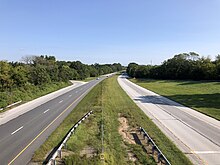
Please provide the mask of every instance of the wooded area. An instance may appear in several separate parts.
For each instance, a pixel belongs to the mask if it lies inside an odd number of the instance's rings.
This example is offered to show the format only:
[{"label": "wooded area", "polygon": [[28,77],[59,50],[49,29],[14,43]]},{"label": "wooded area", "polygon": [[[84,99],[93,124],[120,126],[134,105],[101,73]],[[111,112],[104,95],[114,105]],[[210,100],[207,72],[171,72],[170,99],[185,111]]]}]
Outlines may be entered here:
[{"label": "wooded area", "polygon": [[215,60],[213,61],[208,57],[200,57],[199,54],[192,52],[188,53],[184,53],[176,55],[172,58],[165,61],[160,65],[154,65],[156,66],[148,65],[139,65],[135,63],[130,63],[127,68],[127,72],[130,77],[141,78],[165,79],[171,79],[176,80],[174,79],[185,80],[220,80],[220,55],[217,55]]},{"label": "wooded area", "polygon": [[108,64],[94,64],[90,65],[84,64],[79,61],[57,61],[54,56],[40,55],[42,56],[28,56],[22,57],[21,62],[14,62],[0,61],[0,108],[12,103],[16,101],[22,100],[27,101],[58,89],[68,85],[68,80],[82,80],[88,77],[96,77],[100,75],[106,74],[122,70],[122,67],[120,63]]},{"label": "wooded area", "polygon": [[56,58],[53,56],[47,56],[40,55],[42,56],[31,56],[23,57],[21,62],[14,62],[0,61],[0,87],[1,91],[3,91],[15,87],[19,87],[29,83],[36,85],[42,85],[46,83],[63,81],[65,82],[71,79],[76,81],[77,79],[82,80],[88,77],[93,77],[118,71],[122,69],[122,65],[118,63],[99,65],[101,64],[88,65],[83,63],[79,61],[56,61]]}]

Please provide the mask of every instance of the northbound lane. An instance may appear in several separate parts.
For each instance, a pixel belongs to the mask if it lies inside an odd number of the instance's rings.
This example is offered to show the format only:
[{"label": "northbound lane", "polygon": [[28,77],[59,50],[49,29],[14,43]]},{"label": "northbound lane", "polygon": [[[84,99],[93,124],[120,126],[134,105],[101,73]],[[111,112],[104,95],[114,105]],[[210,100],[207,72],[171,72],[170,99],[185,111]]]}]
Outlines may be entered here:
[{"label": "northbound lane", "polygon": [[92,88],[105,78],[104,76],[98,80],[93,80],[88,83],[67,92],[47,102],[42,104],[23,114],[9,121],[4,124],[0,125],[0,165],[11,164],[22,164],[20,165],[28,164],[34,152],[46,139],[55,129],[68,115],[73,109]]}]

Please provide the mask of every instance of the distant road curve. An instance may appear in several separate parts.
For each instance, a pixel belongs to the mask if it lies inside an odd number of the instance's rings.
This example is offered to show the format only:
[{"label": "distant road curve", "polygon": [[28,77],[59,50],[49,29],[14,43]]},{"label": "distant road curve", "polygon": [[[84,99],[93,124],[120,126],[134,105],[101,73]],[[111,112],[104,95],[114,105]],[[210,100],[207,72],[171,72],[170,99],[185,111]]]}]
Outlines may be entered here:
[{"label": "distant road curve", "polygon": [[155,93],[139,86],[127,80],[127,76],[119,76],[118,79],[119,84],[128,95],[142,110],[177,146],[186,154],[194,164],[206,164],[215,165],[220,164],[220,123],[219,121],[189,108],[170,100]]},{"label": "distant road curve", "polygon": [[17,164],[21,165],[28,164],[34,152],[46,139],[56,128],[68,115],[73,109],[93,87],[108,76],[103,76],[98,79],[89,82],[84,84],[77,83],[74,85],[50,94],[42,97],[31,102],[22,105],[6,113],[1,114],[0,121],[0,165],[13,164]]}]

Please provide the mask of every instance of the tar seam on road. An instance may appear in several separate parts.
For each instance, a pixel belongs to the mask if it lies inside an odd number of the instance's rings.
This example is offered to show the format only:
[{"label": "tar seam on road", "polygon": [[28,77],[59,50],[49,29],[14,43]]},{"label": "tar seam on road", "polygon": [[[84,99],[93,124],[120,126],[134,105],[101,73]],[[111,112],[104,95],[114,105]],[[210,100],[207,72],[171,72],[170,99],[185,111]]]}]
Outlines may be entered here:
[{"label": "tar seam on road", "polygon": [[24,152],[35,140],[49,128],[54,122],[68,110],[73,104],[79,100],[82,96],[86,94],[86,92],[84,93],[80,96],[67,107],[63,112],[59,115],[46,127],[31,141],[28,145],[17,154],[18,155],[14,157],[8,164],[9,165],[10,165]]}]

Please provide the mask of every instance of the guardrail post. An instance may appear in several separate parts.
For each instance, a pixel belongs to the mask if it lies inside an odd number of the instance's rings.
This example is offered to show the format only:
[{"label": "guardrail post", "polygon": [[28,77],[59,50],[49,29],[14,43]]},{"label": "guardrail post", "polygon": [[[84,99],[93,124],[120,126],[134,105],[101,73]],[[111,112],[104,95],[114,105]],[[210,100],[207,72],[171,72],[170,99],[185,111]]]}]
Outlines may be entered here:
[{"label": "guardrail post", "polygon": [[51,165],[56,165],[56,163],[55,159],[50,159]]},{"label": "guardrail post", "polygon": [[140,135],[142,133],[142,129],[143,128],[139,127]]},{"label": "guardrail post", "polygon": [[67,149],[67,142],[62,144],[64,145],[64,149]]},{"label": "guardrail post", "polygon": [[143,133],[143,140],[145,140],[146,135],[147,134]]},{"label": "guardrail post", "polygon": [[56,151],[58,152],[58,157],[61,158],[61,150]]},{"label": "guardrail post", "polygon": [[155,146],[153,144],[152,149],[152,154],[154,154]]},{"label": "guardrail post", "polygon": [[162,153],[158,152],[158,164],[160,162],[161,154]]}]

